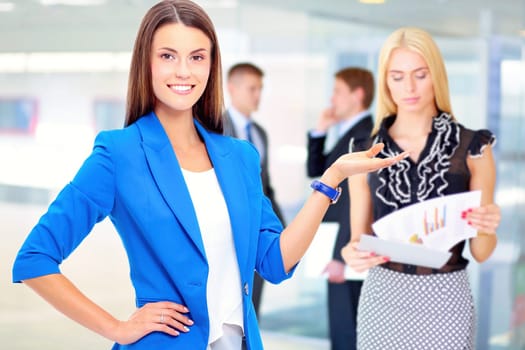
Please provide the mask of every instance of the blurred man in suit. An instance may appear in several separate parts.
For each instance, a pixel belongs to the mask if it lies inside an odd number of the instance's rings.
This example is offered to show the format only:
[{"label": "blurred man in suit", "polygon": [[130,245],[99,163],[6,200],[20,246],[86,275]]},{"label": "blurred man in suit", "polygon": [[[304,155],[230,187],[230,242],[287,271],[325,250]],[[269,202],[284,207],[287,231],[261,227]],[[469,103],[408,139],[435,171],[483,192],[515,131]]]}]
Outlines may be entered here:
[{"label": "blurred man in suit", "polygon": [[[348,152],[352,144],[361,142],[369,138],[373,125],[372,116],[368,110],[374,97],[374,80],[371,72],[362,68],[350,67],[341,70],[336,73],[330,107],[323,111],[318,121],[315,129],[309,132],[308,139],[307,173],[309,177],[318,177],[341,155]],[[346,280],[344,272],[345,266],[341,254],[341,249],[350,239],[350,230],[349,211],[350,201],[346,179],[341,185],[342,191],[339,201],[328,209],[323,221],[328,222],[337,222],[339,227],[334,246],[332,260],[327,265],[324,270],[328,278],[328,310],[331,350],[345,350],[356,349],[356,320],[357,308],[362,282],[358,280]]]},{"label": "blurred man in suit", "polygon": [[[271,185],[268,167],[268,138],[265,130],[257,123],[252,118],[252,114],[258,110],[263,84],[263,70],[251,63],[246,62],[236,64],[229,69],[227,76],[227,88],[229,95],[231,104],[224,114],[224,134],[247,140],[253,143],[260,155],[261,163],[261,176],[264,194],[269,198],[276,213],[284,226],[285,224],[281,211],[275,199],[273,189]],[[255,272],[252,298],[257,316],[259,317],[259,313],[263,284],[263,279]]]}]

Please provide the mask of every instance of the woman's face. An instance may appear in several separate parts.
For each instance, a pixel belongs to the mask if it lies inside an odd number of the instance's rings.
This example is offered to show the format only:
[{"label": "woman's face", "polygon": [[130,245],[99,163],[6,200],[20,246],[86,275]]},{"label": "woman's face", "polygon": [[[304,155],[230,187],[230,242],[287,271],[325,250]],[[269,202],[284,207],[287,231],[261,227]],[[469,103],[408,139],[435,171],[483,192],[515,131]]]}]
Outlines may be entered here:
[{"label": "woman's face", "polygon": [[156,98],[155,111],[158,115],[191,114],[193,105],[197,102],[205,90],[210,73],[211,61],[211,41],[201,30],[178,23],[173,23],[160,26],[155,33],[153,39],[151,53],[151,66],[153,90]]},{"label": "woman's face", "polygon": [[433,84],[427,64],[421,55],[408,49],[398,48],[392,51],[387,68],[386,76],[387,85],[394,103],[397,105],[398,113],[415,113],[433,116],[437,113]]}]

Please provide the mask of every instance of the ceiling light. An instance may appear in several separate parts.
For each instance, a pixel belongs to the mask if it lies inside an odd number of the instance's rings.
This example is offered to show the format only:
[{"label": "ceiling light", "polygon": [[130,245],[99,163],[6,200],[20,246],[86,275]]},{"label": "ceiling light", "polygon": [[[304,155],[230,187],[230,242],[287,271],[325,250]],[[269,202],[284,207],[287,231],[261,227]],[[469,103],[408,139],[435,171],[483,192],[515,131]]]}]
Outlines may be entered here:
[{"label": "ceiling light", "polygon": [[382,4],[386,1],[384,0],[359,0],[360,3],[367,4]]},{"label": "ceiling light", "polygon": [[11,2],[0,2],[0,12],[9,12],[14,10],[15,6],[15,4]]},{"label": "ceiling light", "polygon": [[100,5],[106,2],[106,0],[39,0],[42,5],[47,6],[61,5],[74,6],[93,6]]}]

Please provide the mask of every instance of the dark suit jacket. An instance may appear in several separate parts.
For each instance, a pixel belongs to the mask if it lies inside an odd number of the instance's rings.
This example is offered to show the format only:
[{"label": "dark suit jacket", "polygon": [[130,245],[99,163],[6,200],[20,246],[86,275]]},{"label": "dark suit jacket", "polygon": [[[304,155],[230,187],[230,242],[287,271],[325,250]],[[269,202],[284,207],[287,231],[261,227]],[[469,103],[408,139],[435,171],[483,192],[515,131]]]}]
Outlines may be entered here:
[{"label": "dark suit jacket", "polygon": [[[274,196],[274,191],[270,179],[268,164],[268,139],[267,134],[263,127],[254,121],[253,122],[253,127],[252,131],[258,133],[263,143],[264,154],[261,158],[261,179],[264,193],[270,200],[272,204],[272,207],[284,226],[285,224],[281,210]],[[223,116],[224,135],[238,137],[232,120],[227,110]]]},{"label": "dark suit jacket", "polygon": [[[318,137],[314,138],[308,135],[307,173],[309,177],[319,177],[336,160],[342,155],[349,152],[349,144],[352,140],[353,144],[359,143],[369,138],[373,125],[372,117],[369,115],[360,121],[344,134],[337,142],[333,149],[327,154],[324,153],[324,148],[326,137]],[[350,201],[347,180],[344,180],[341,184],[342,193],[337,203],[330,206],[322,221],[329,222],[339,222],[339,229],[333,252],[333,258],[342,262],[341,249],[350,239],[350,217],[349,213]]]}]

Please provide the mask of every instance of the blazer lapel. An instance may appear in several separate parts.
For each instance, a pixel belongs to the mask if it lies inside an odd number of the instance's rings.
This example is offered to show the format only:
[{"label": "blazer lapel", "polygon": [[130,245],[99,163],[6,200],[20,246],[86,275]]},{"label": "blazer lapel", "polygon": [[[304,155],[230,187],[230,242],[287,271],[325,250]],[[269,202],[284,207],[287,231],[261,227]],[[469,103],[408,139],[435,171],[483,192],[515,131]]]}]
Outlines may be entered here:
[{"label": "blazer lapel", "polygon": [[246,205],[249,201],[246,185],[245,175],[239,169],[238,160],[235,159],[231,151],[232,144],[232,139],[213,134],[205,130],[203,126],[196,122],[197,128],[204,140],[220,186],[228,209],[237,257],[241,273],[246,265],[249,253],[251,216],[250,213],[250,207]]},{"label": "blazer lapel", "polygon": [[185,182],[177,159],[166,134],[160,122],[153,112],[141,118],[136,122],[142,135],[142,139],[143,149],[152,175],[164,199],[186,232],[190,237],[203,258],[206,259],[204,247],[197,219],[195,214],[190,195]]},{"label": "blazer lapel", "polygon": [[[369,137],[369,133],[373,126],[373,122],[370,115],[369,114],[353,126],[338,140],[331,153],[334,152],[338,157],[343,154],[353,150],[355,140],[360,141]],[[331,160],[335,161],[336,159]]]},{"label": "blazer lapel", "polygon": [[[166,202],[204,259],[207,259],[199,227],[190,196],[179,165],[168,138],[160,122],[153,112],[141,118],[136,122],[142,135],[143,147],[150,170],[161,193]],[[211,134],[199,123],[195,121],[198,132],[203,137],[229,212],[232,230],[239,266],[242,272],[248,258],[250,240],[249,236],[250,230],[250,208],[245,204],[249,202],[244,176],[238,169],[238,160],[234,159],[231,150],[232,140],[226,137]]]}]

